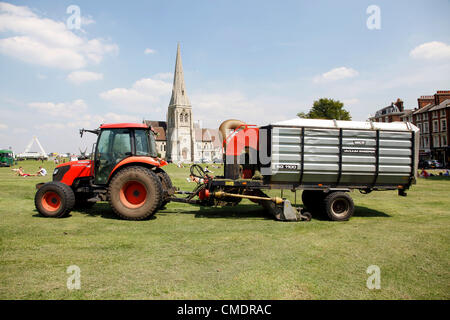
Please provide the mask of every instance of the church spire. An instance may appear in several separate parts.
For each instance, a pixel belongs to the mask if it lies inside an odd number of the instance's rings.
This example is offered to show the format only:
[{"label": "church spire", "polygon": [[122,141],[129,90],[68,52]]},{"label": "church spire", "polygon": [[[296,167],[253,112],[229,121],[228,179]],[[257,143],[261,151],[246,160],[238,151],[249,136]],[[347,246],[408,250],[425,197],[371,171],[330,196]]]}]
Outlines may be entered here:
[{"label": "church spire", "polygon": [[180,49],[180,45],[178,42],[177,51],[176,62],[174,76],[172,94],[169,106],[190,106],[190,103],[186,93],[184,78]]}]

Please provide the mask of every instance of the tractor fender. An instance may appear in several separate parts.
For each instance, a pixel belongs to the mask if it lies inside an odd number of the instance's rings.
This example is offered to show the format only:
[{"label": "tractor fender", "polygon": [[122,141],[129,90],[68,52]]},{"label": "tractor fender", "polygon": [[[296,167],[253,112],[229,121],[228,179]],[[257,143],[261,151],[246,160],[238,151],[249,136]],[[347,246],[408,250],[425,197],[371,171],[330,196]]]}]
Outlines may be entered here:
[{"label": "tractor fender", "polygon": [[151,157],[141,156],[132,156],[127,158],[126,158],[119,162],[114,168],[111,172],[108,180],[110,180],[113,175],[121,168],[131,165],[139,164],[142,165],[150,167],[156,167],[158,168],[167,165],[167,162],[163,160],[159,160]]}]

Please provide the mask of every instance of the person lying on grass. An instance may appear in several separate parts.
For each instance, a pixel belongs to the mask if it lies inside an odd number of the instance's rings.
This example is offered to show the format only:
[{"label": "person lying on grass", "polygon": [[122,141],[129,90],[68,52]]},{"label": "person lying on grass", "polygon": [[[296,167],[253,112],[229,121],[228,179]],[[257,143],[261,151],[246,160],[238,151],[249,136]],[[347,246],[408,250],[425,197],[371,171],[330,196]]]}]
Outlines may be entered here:
[{"label": "person lying on grass", "polygon": [[16,172],[18,176],[26,177],[31,176],[37,176],[37,174],[30,174],[24,173],[23,169],[24,168],[20,167],[17,169],[12,169],[12,171]]}]

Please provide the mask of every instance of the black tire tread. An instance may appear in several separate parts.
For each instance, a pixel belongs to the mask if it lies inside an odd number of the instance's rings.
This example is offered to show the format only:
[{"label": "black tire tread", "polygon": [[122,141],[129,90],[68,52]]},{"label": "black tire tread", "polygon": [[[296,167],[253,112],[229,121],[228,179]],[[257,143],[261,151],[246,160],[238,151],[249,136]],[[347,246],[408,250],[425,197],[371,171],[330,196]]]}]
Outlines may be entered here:
[{"label": "black tire tread", "polygon": [[[160,183],[159,179],[153,171],[145,167],[139,166],[131,166],[122,169],[112,178],[109,184],[108,188],[109,202],[112,209],[116,215],[123,219],[128,220],[132,220],[136,221],[143,220],[147,219],[156,213],[156,211],[160,208],[162,201],[162,196],[163,192],[161,183]],[[134,217],[127,216],[123,214],[115,207],[114,202],[111,198],[111,194],[114,190],[113,191],[114,186],[117,182],[122,176],[131,173],[129,172],[134,172],[143,175],[149,175],[154,183],[156,192],[155,192],[151,207],[148,210],[145,215]]]},{"label": "black tire tread", "polygon": [[[327,195],[322,202],[321,207],[322,205],[322,211],[326,213],[330,220],[335,221],[346,221],[350,219],[354,212],[354,203],[351,197],[347,193],[338,191],[336,192],[332,192]],[[333,201],[337,198],[341,198],[339,197],[345,198],[349,203],[349,212],[346,216],[342,217],[337,217],[332,213],[330,209]]]},{"label": "black tire tread", "polygon": [[[56,181],[48,182],[43,185],[43,186],[39,188],[35,195],[35,206],[38,212],[43,216],[48,217],[61,218],[68,215],[74,207],[75,203],[75,195],[72,189],[64,183]],[[47,215],[44,210],[41,206],[41,197],[48,191],[54,191],[62,196],[62,202],[64,206],[63,210],[54,216]]]},{"label": "black tire tread", "polygon": [[160,179],[163,190],[162,201],[160,208],[162,208],[166,206],[170,201],[170,195],[171,197],[170,191],[173,187],[173,185],[169,175],[163,170],[159,169],[155,171],[159,179]]}]

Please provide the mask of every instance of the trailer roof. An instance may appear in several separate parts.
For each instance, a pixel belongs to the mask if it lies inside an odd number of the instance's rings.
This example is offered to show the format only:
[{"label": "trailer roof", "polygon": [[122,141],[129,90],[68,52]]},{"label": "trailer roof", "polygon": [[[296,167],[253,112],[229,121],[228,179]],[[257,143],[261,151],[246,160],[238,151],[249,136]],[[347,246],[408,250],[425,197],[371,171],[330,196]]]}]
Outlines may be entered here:
[{"label": "trailer roof", "polygon": [[388,123],[380,122],[358,121],[329,120],[323,119],[311,119],[295,118],[293,119],[287,120],[273,123],[270,125],[277,126],[310,127],[319,128],[334,128],[371,130],[394,131],[414,131],[416,132],[420,130],[410,122],[394,122]]}]

